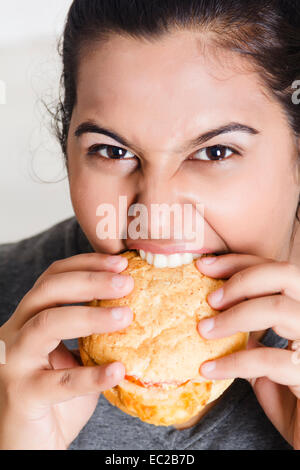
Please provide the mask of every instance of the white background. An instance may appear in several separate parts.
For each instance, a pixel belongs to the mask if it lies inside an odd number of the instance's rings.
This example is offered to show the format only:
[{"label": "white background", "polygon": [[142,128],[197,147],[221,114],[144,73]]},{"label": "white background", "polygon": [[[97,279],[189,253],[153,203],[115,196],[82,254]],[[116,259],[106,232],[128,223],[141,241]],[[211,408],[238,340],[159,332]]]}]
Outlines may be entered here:
[{"label": "white background", "polygon": [[68,183],[60,147],[49,129],[51,120],[42,103],[43,99],[49,106],[57,100],[61,67],[60,58],[56,50],[58,39],[62,32],[67,13],[72,0],[0,0],[0,80],[4,82],[6,90],[5,103],[0,105],[0,243],[13,242],[28,237],[48,228],[58,222],[74,215],[70,200]]}]

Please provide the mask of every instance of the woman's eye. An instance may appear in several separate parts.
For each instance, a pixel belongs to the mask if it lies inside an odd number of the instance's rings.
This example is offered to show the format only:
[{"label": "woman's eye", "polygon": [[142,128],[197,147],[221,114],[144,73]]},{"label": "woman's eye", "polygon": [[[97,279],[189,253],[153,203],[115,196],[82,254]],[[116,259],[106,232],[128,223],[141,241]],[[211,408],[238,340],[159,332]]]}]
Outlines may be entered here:
[{"label": "woman's eye", "polygon": [[120,160],[127,159],[135,157],[135,155],[131,152],[122,148],[114,146],[102,144],[100,145],[95,145],[89,148],[88,155],[95,155],[97,154],[104,158],[111,159]]},{"label": "woman's eye", "polygon": [[238,154],[240,153],[228,147],[220,145],[216,145],[218,146],[207,147],[199,151],[195,154],[193,159],[201,160],[214,161],[222,160],[226,159],[230,157],[234,154]]}]

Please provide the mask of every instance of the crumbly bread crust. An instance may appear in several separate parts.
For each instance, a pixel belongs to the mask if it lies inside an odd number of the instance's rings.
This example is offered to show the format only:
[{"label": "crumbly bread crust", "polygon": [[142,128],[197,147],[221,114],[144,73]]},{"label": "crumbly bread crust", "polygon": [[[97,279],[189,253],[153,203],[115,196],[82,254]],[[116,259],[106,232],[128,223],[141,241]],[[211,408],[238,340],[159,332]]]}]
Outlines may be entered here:
[{"label": "crumbly bread crust", "polygon": [[[195,262],[175,268],[156,268],[140,258],[136,251],[129,251],[121,254],[128,259],[128,267],[120,274],[130,274],[135,280],[134,290],[124,298],[108,300],[95,300],[89,305],[106,307],[129,305],[134,313],[133,322],[126,328],[113,333],[95,334],[79,339],[79,347],[82,361],[84,365],[104,364],[120,360],[126,367],[126,376],[140,380],[146,387],[125,379],[115,387],[103,392],[104,396],[114,405],[130,415],[139,417],[143,421],[157,425],[168,425],[184,423],[200,412],[206,405],[220,396],[232,384],[233,379],[199,382],[190,382],[204,379],[199,376],[199,367],[204,361],[223,356],[244,348],[247,343],[248,333],[238,333],[230,337],[213,340],[206,340],[200,336],[197,330],[197,324],[200,319],[216,315],[217,311],[212,309],[206,301],[207,295],[224,284],[224,280],[210,278],[201,274],[195,266]],[[160,384],[160,386],[148,386],[152,384]]]}]

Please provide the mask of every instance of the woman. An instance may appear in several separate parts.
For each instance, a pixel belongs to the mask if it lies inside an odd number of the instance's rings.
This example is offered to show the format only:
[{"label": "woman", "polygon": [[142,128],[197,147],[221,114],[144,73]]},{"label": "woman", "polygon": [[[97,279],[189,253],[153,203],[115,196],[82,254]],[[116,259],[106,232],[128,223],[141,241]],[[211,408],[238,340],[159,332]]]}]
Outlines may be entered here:
[{"label": "woman", "polygon": [[[295,233],[299,198],[299,153],[300,107],[295,105],[293,84],[300,75],[300,16],[291,1],[199,1],[150,1],[74,0],[69,12],[63,38],[63,77],[64,97],[55,114],[56,129],[66,161],[75,216],[32,238],[1,247],[1,338],[6,344],[7,362],[0,370],[0,448],[5,449],[156,449],[300,449],[300,365],[294,358],[300,335],[300,269],[290,258]],[[82,368],[76,354],[70,353],[61,341],[91,334],[119,330],[131,324],[132,312],[127,308],[114,312],[109,309],[87,307],[78,304],[97,298],[122,297],[133,289],[133,280],[129,275],[121,285],[119,273],[126,268],[126,261],[117,255],[131,247],[154,253],[175,253],[178,248],[173,240],[102,239],[97,230],[99,204],[108,203],[117,208],[119,196],[126,196],[128,205],[139,203],[149,207],[152,203],[191,204],[194,212],[199,201],[204,204],[204,245],[220,256],[211,265],[197,260],[198,270],[212,277],[228,279],[222,292],[208,298],[212,306],[223,311],[215,322],[202,320],[198,333],[208,338],[224,337],[237,331],[251,331],[248,350],[199,366],[202,375],[211,378],[233,377],[237,379],[227,392],[192,421],[180,427],[155,427],[124,414],[101,397],[100,392],[118,384],[125,375],[124,365],[117,362],[104,367]],[[119,227],[123,228],[128,218],[127,212],[118,215]]]}]

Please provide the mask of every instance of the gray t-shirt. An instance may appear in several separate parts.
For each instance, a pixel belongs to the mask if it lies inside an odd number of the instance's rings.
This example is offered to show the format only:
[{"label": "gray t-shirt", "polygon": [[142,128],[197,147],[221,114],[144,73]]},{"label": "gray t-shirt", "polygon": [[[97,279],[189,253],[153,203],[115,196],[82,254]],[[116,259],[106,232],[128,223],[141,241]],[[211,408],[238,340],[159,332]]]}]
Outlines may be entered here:
[{"label": "gray t-shirt", "polygon": [[[195,425],[188,429],[178,430],[171,426],[155,426],[128,415],[112,405],[101,395],[93,415],[68,449],[133,450],[199,450],[206,449],[219,450],[233,449],[272,450],[292,450],[291,446],[285,441],[266,416],[248,382],[242,379],[236,379],[223,395],[220,401]],[[53,261],[70,257],[80,253],[93,252],[92,248],[74,216],[35,236],[13,243],[0,245],[0,326],[14,313],[18,304],[37,279]],[[286,347],[287,341],[277,335],[270,328],[262,341],[267,346],[282,348]],[[69,348],[77,347],[77,339],[64,342]]]}]

